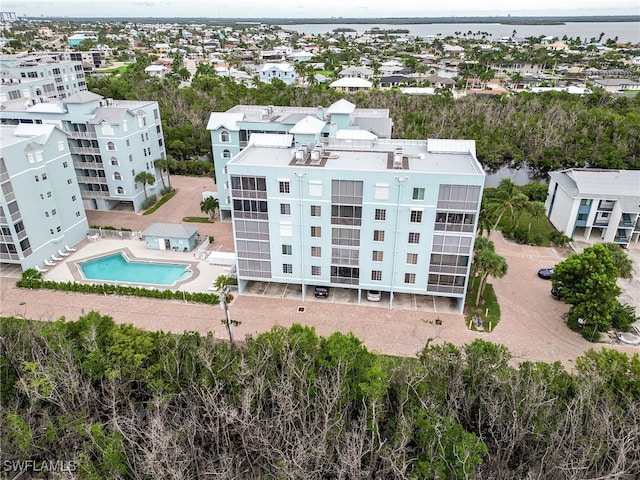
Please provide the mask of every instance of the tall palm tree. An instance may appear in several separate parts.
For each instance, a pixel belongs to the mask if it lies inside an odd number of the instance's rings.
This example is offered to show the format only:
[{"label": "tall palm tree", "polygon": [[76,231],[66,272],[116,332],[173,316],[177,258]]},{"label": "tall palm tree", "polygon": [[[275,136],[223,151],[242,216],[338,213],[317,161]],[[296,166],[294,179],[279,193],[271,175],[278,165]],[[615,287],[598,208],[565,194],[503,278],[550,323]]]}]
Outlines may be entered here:
[{"label": "tall palm tree", "polygon": [[167,178],[168,186],[171,187],[170,176],[170,167],[172,160],[170,156],[166,158],[159,158],[154,161],[155,166],[160,170],[160,176],[163,187],[163,191],[166,187],[163,172],[166,172]]},{"label": "tall palm tree", "polygon": [[219,205],[219,201],[215,198],[210,196],[202,200],[200,204],[200,208],[202,212],[208,214],[210,222],[214,222],[215,212]]},{"label": "tall palm tree", "polygon": [[534,221],[546,217],[546,207],[544,203],[537,201],[528,202],[526,209],[530,216],[528,226],[528,232],[530,232],[532,225]]},{"label": "tall palm tree", "polygon": [[475,304],[476,307],[479,306],[480,300],[484,293],[487,282],[489,276],[496,278],[502,278],[507,273],[508,265],[505,259],[490,249],[483,249],[476,256],[476,267],[482,276],[478,288]]},{"label": "tall palm tree", "polygon": [[152,173],[145,171],[141,171],[134,178],[135,182],[139,182],[143,184],[143,186],[145,201],[148,197],[147,196],[146,185],[155,185],[155,177]]},{"label": "tall palm tree", "polygon": [[496,218],[493,228],[495,230],[498,226],[504,214],[508,211],[511,216],[528,202],[528,197],[524,194],[518,191],[517,186],[510,178],[503,178],[496,189],[495,196],[489,200],[487,207],[489,215]]}]

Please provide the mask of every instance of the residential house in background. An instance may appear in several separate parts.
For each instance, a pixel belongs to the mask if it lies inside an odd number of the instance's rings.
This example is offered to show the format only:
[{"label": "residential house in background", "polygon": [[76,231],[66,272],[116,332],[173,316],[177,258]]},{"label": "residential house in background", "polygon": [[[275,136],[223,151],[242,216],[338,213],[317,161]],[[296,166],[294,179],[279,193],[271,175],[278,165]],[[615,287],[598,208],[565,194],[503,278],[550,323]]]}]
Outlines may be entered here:
[{"label": "residential house in background", "polygon": [[640,237],[640,170],[584,169],[575,168],[550,173],[549,192],[546,202],[547,216],[553,225],[568,236],[575,238],[584,238],[590,241],[614,242],[626,248],[630,242],[637,242]]},{"label": "residential house in background", "polygon": [[31,268],[45,269],[67,251],[67,245],[71,248],[85,238],[88,225],[66,133],[58,126],[51,124],[0,125],[0,262],[19,265],[24,270]]},{"label": "residential house in background", "polygon": [[340,79],[333,82],[328,86],[335,89],[340,92],[347,93],[353,93],[359,91],[364,91],[369,90],[374,87],[371,81],[360,78],[354,77],[344,77]]},{"label": "residential house in background", "polygon": [[260,80],[265,83],[271,83],[272,80],[276,78],[283,81],[286,85],[291,85],[295,83],[297,75],[293,66],[287,63],[265,63],[256,71]]}]

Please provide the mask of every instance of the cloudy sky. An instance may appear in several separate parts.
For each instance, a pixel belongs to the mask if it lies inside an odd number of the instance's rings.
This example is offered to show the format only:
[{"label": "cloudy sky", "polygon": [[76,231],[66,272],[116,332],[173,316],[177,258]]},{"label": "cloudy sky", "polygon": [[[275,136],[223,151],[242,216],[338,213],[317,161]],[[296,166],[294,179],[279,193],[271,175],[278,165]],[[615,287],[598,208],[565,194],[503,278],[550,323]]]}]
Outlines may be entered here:
[{"label": "cloudy sky", "polygon": [[419,0],[324,0],[313,2],[302,0],[240,0],[231,2],[220,0],[112,0],[108,1],[82,0],[1,0],[1,11],[13,11],[19,16],[128,17],[186,17],[241,18],[358,17],[365,18],[388,17],[462,16],[483,15],[636,15],[640,15],[640,3],[636,0],[612,0],[604,2],[600,0],[539,0],[527,3],[510,0],[492,0],[481,2],[474,0],[458,0],[447,6],[445,1],[433,6],[425,5]]}]

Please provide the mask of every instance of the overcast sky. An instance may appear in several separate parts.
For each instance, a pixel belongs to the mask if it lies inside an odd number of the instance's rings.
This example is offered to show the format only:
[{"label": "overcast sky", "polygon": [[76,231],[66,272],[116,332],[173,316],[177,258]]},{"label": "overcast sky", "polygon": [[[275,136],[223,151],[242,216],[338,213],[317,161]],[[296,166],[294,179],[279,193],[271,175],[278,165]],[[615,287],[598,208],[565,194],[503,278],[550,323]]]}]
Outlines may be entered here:
[{"label": "overcast sky", "polygon": [[365,18],[388,17],[405,17],[499,15],[640,15],[640,4],[638,0],[563,0],[538,0],[526,3],[509,0],[492,0],[481,2],[474,0],[458,0],[454,2],[437,2],[436,6],[424,5],[424,0],[323,0],[312,2],[305,0],[241,0],[235,1],[213,0],[113,0],[107,1],[85,0],[1,0],[1,11],[14,11],[18,16],[127,17],[184,17],[241,18],[358,17]]}]

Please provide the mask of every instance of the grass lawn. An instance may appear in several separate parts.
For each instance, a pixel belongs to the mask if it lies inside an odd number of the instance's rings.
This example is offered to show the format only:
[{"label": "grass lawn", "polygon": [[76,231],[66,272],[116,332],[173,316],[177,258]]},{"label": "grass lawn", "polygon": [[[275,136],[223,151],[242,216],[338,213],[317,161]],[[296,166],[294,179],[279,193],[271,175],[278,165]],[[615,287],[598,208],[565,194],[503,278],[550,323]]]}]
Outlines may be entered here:
[{"label": "grass lawn", "polygon": [[178,191],[174,189],[173,191],[168,194],[163,196],[157,203],[143,213],[143,215],[149,215],[153,213],[174,196],[177,192]]},{"label": "grass lawn", "polygon": [[125,65],[121,66],[104,69],[99,70],[99,73],[123,73],[129,68]]},{"label": "grass lawn", "polygon": [[187,223],[210,223],[209,221],[209,217],[185,217],[184,216],[183,221]]},{"label": "grass lawn", "polygon": [[486,286],[483,297],[480,300],[478,307],[474,307],[477,294],[477,289],[481,279],[480,277],[474,277],[471,281],[467,293],[465,303],[465,321],[468,328],[471,323],[471,330],[479,330],[472,321],[474,316],[481,317],[484,331],[492,331],[500,321],[500,308],[492,286],[489,282]]},{"label": "grass lawn", "polygon": [[[546,217],[536,219],[532,222],[530,232],[528,230],[530,215],[526,212],[521,214],[517,231],[513,231],[517,220],[513,218],[506,212],[497,228],[502,231],[507,238],[511,238],[520,243],[527,243],[545,247],[549,247],[552,243],[551,239],[556,230]],[[525,239],[529,240],[526,242],[520,242]],[[511,232],[515,232],[512,236]]]}]

